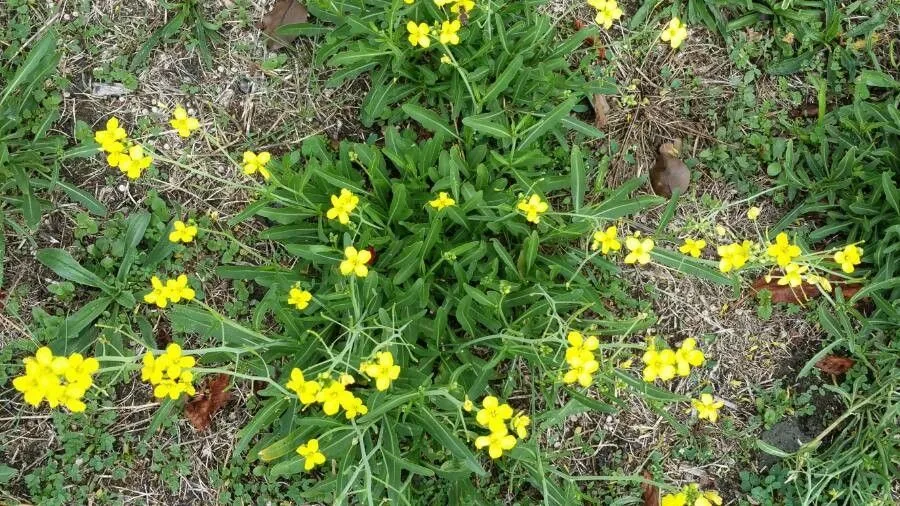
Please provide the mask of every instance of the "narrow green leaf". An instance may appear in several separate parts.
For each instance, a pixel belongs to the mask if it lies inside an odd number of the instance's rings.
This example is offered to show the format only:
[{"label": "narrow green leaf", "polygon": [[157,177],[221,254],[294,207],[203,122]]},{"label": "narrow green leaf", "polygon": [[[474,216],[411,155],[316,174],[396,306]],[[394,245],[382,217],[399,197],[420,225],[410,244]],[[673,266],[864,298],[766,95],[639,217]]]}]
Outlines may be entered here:
[{"label": "narrow green leaf", "polygon": [[583,206],[586,188],[586,183],[585,164],[583,156],[578,146],[573,146],[570,155],[570,179],[571,191],[573,202],[573,208],[577,213]]},{"label": "narrow green leaf", "polygon": [[545,116],[526,131],[525,136],[517,148],[521,151],[536,141],[551,129],[556,127],[569,113],[574,106],[578,102],[579,96],[572,96],[552,110]]},{"label": "narrow green leaf", "polygon": [[499,116],[495,113],[484,114],[467,117],[462,120],[463,124],[480,133],[504,140],[512,140],[512,135],[507,128],[500,124],[490,120],[490,118]]},{"label": "narrow green leaf", "polygon": [[68,340],[74,339],[80,332],[89,326],[103,314],[114,299],[108,297],[102,297],[89,302],[76,312],[65,319],[63,323],[59,328],[57,336],[59,339]]},{"label": "narrow green leaf", "polygon": [[111,287],[107,284],[97,275],[81,266],[67,251],[60,249],[42,249],[37,252],[36,256],[37,260],[61,277],[70,281],[84,285],[102,289],[105,291],[111,291]]},{"label": "narrow green leaf", "polygon": [[522,68],[523,63],[523,59],[521,55],[517,55],[506,67],[487,91],[481,100],[482,104],[486,103],[497,98],[501,93],[507,89],[512,81]]},{"label": "narrow green leaf", "polygon": [[672,268],[682,273],[690,276],[699,277],[711,282],[724,285],[734,285],[735,281],[714,267],[715,263],[709,260],[697,259],[680,253],[659,248],[655,248],[651,253],[652,260],[660,264]]},{"label": "narrow green leaf", "polygon": [[421,124],[425,128],[436,133],[443,133],[450,137],[459,139],[459,137],[443,119],[435,113],[416,104],[410,102],[402,105],[402,110],[414,120]]},{"label": "narrow green leaf", "polygon": [[455,457],[461,460],[464,466],[472,472],[481,477],[489,475],[480,464],[474,454],[467,445],[454,435],[447,431],[444,424],[439,423],[432,413],[426,408],[422,408],[413,414],[413,415],[424,427],[427,434],[438,442],[442,448],[446,449]]},{"label": "narrow green leaf", "polygon": [[14,168],[13,173],[22,198],[21,205],[21,209],[25,218],[26,225],[33,231],[36,229],[40,221],[40,206],[37,199],[34,194],[24,168],[18,166]]}]

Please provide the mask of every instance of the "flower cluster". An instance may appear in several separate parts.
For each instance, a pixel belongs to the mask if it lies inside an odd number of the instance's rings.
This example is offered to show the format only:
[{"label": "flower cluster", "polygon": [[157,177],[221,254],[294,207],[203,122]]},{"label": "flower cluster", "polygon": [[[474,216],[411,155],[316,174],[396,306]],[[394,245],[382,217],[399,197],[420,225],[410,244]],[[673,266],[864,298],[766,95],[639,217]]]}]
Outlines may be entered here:
[{"label": "flower cluster", "polygon": [[[431,27],[426,23],[409,20],[406,26],[408,34],[406,39],[414,47],[428,48],[431,44],[431,38],[432,28],[437,34],[438,41],[443,45],[459,45],[460,39],[459,32],[462,26],[462,22],[459,18],[452,20],[443,20],[439,26]],[[438,7],[450,6],[450,12],[462,16],[472,12],[476,6],[474,0],[433,0]],[[406,0],[406,4],[414,2]]]},{"label": "flower cluster", "polygon": [[619,20],[622,16],[624,12],[620,9],[616,0],[587,0],[588,4],[596,9],[597,13],[595,19],[596,23],[606,29],[610,28],[615,20]]},{"label": "flower cluster", "polygon": [[367,376],[375,380],[377,390],[382,391],[387,390],[393,381],[398,379],[401,370],[400,366],[394,363],[394,357],[390,351],[376,353],[374,362],[367,361],[360,364],[360,370]]},{"label": "flower cluster", "polygon": [[[515,413],[510,405],[506,403],[501,404],[495,396],[486,396],[482,401],[482,408],[476,414],[476,422],[481,426],[489,430],[490,434],[477,437],[474,444],[477,449],[488,448],[489,456],[493,459],[501,458],[504,451],[508,451],[515,447],[517,441],[516,436],[524,440],[528,435],[527,429],[531,422],[530,417],[521,412]],[[509,433],[511,428],[515,435]]]},{"label": "flower cluster", "polygon": [[310,471],[317,466],[324,464],[326,462],[326,458],[324,454],[319,451],[319,440],[314,438],[309,440],[304,444],[300,445],[296,450],[299,455],[304,458],[304,468],[306,471]]},{"label": "flower cluster", "polygon": [[195,296],[195,291],[188,284],[188,279],[185,274],[181,274],[175,279],[169,279],[164,282],[157,276],[151,277],[151,283],[152,291],[144,296],[144,301],[149,304],[154,304],[160,308],[165,308],[170,303],[177,303],[183,300],[193,300]]},{"label": "flower cluster", "polygon": [[271,155],[269,152],[265,151],[258,153],[258,154],[252,151],[245,151],[243,154],[243,171],[246,175],[251,176],[258,173],[262,176],[264,180],[268,180],[271,176],[271,174],[267,167],[267,166],[271,159]]},{"label": "flower cluster", "polygon": [[657,378],[667,382],[677,376],[685,377],[689,375],[692,367],[699,367],[704,363],[705,357],[702,351],[696,348],[697,343],[695,338],[687,338],[677,350],[666,349],[658,350],[655,345],[650,344],[642,357],[642,362],[644,363],[643,378],[646,382],[654,382]]},{"label": "flower cluster", "polygon": [[37,408],[45,399],[51,408],[62,405],[72,412],[83,412],[86,406],[82,399],[87,391],[93,385],[92,376],[99,370],[99,362],[93,357],[86,358],[77,352],[67,356],[55,356],[49,347],[40,347],[33,356],[23,359],[25,370],[24,374],[13,379],[13,387],[22,394],[25,402]]},{"label": "flower cluster", "polygon": [[198,232],[198,227],[193,224],[187,224],[179,220],[174,222],[173,228],[168,237],[169,241],[173,243],[177,243],[181,242],[186,244],[192,242]]},{"label": "flower cluster", "polygon": [[517,209],[525,214],[526,220],[537,225],[540,221],[540,215],[548,211],[549,209],[549,204],[542,200],[540,196],[536,194],[533,194],[526,198],[522,198],[517,205]]},{"label": "flower cluster", "polygon": [[107,119],[106,128],[95,132],[94,139],[99,145],[101,150],[107,153],[107,162],[110,167],[117,168],[132,180],[139,178],[142,174],[153,162],[152,156],[145,154],[142,146],[129,141],[127,133],[115,116]]},{"label": "flower cluster", "polygon": [[702,491],[697,484],[691,484],[686,486],[680,491],[674,494],[668,494],[661,496],[660,506],[720,506],[724,501],[717,491],[713,490]]},{"label": "flower cluster", "polygon": [[359,203],[359,197],[353,194],[350,190],[344,188],[340,190],[340,195],[331,195],[331,202],[333,207],[328,210],[326,214],[327,218],[332,220],[336,219],[342,224],[348,224],[350,215]]},{"label": "flower cluster", "polygon": [[576,331],[570,331],[567,336],[567,340],[569,345],[565,354],[565,359],[569,368],[563,376],[563,383],[568,384],[579,383],[582,387],[589,387],[593,381],[593,375],[599,368],[599,364],[595,357],[593,352],[599,348],[599,342],[596,336],[591,336],[586,337],[581,333]]},{"label": "flower cluster", "polygon": [[363,400],[355,396],[346,387],[356,381],[349,375],[342,375],[337,381],[327,374],[322,375],[316,380],[307,380],[300,368],[293,368],[290,375],[290,379],[286,384],[286,388],[295,392],[300,402],[305,406],[320,404],[324,413],[329,416],[337,415],[342,408],[348,421],[358,416],[368,414],[368,409]]},{"label": "flower cluster", "polygon": [[196,393],[193,384],[193,374],[190,369],[195,365],[195,358],[183,355],[181,346],[176,343],[170,343],[163,354],[156,356],[149,351],[144,355],[141,376],[142,381],[150,383],[154,388],[153,393],[156,398],[169,398],[175,400],[185,393],[192,397]]}]

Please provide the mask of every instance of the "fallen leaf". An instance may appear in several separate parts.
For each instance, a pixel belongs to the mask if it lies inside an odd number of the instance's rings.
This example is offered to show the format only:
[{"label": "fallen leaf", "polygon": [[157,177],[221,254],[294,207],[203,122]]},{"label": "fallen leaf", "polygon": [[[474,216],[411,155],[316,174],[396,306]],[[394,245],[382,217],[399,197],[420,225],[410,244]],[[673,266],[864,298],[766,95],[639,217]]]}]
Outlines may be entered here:
[{"label": "fallen leaf", "polygon": [[663,143],[659,148],[655,164],[650,171],[650,178],[651,186],[656,194],[668,198],[678,189],[683,194],[687,189],[690,182],[690,171],[686,165],[679,157],[679,150],[674,143]]},{"label": "fallen leaf", "polygon": [[280,35],[276,32],[281,26],[299,23],[304,23],[308,21],[308,13],[307,8],[296,0],[277,0],[271,11],[265,14],[258,26],[268,37],[267,44],[270,50],[276,50],[288,45],[296,39],[297,35]]},{"label": "fallen leaf", "polygon": [[185,408],[185,416],[198,431],[204,431],[209,427],[212,417],[231,397],[230,393],[225,390],[229,383],[229,376],[225,374],[219,374],[215,376],[208,377],[200,392],[191,399],[187,404]]},{"label": "fallen leaf", "polygon": [[850,358],[834,355],[827,355],[815,364],[815,367],[828,374],[835,375],[839,375],[843,374],[855,364],[855,360]]},{"label": "fallen leaf", "polygon": [[808,104],[794,109],[789,112],[789,117],[794,118],[813,118],[818,116],[819,108],[817,104]]},{"label": "fallen leaf", "polygon": [[[772,294],[771,303],[784,303],[803,304],[822,295],[820,291],[815,285],[804,283],[797,287],[791,287],[787,285],[777,285],[777,279],[772,278],[768,282],[764,277],[760,277],[752,283],[751,288],[755,294],[764,289],[769,290]],[[842,294],[847,298],[851,297],[863,287],[859,284],[841,285]]]},{"label": "fallen leaf", "polygon": [[608,114],[610,110],[610,107],[604,95],[600,94],[595,94],[592,103],[595,113],[595,125],[598,129],[602,129],[606,127],[608,123]]},{"label": "fallen leaf", "polygon": [[[659,492],[658,487],[649,483],[643,482],[641,483],[643,502],[643,506],[659,506]],[[643,473],[643,477],[648,480],[652,480],[652,475],[646,469]]]}]

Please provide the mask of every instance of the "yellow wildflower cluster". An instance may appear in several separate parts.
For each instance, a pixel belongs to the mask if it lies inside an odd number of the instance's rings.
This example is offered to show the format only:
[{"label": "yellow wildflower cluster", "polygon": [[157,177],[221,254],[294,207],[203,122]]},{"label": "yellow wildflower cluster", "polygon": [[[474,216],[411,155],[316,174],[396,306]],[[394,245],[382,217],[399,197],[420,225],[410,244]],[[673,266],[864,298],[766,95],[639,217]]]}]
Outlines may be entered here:
[{"label": "yellow wildflower cluster", "polygon": [[741,243],[733,243],[725,245],[721,245],[717,247],[717,252],[720,257],[719,268],[722,273],[727,273],[733,270],[739,269],[747,263],[751,256],[752,249],[754,245],[753,241],[745,240]]},{"label": "yellow wildflower cluster", "polygon": [[677,17],[674,17],[660,35],[660,39],[664,42],[669,42],[669,43],[673,49],[677,49],[683,42],[687,38],[688,34],[685,24]]},{"label": "yellow wildflower cluster", "polygon": [[324,454],[319,451],[319,440],[314,438],[309,440],[304,444],[300,445],[296,450],[299,455],[304,458],[304,468],[306,471],[310,471],[317,466],[324,464],[326,462],[326,458]]},{"label": "yellow wildflower cluster", "polygon": [[243,154],[243,171],[246,175],[251,176],[258,173],[262,176],[264,180],[268,180],[271,176],[271,174],[267,167],[267,166],[271,159],[271,155],[269,152],[265,151],[258,153],[258,154],[252,151],[245,151]]},{"label": "yellow wildflower cluster", "polygon": [[311,292],[303,289],[298,285],[291,288],[289,292],[288,303],[297,309],[302,310],[306,309],[313,298]]},{"label": "yellow wildflower cluster", "polygon": [[702,351],[696,348],[697,343],[695,338],[687,338],[677,350],[666,349],[658,350],[654,344],[649,345],[642,357],[642,362],[644,363],[643,378],[646,382],[654,382],[657,378],[667,382],[677,376],[685,377],[689,375],[692,367],[699,367],[704,363],[705,357]]},{"label": "yellow wildflower cluster", "polygon": [[199,129],[200,125],[197,118],[189,116],[187,111],[181,106],[177,106],[174,110],[173,117],[169,122],[171,125],[181,137],[186,138],[190,136],[192,131]]},{"label": "yellow wildflower cluster", "polygon": [[717,491],[713,490],[702,491],[697,484],[691,484],[686,486],[680,491],[674,494],[668,494],[661,496],[660,506],[722,506],[723,500]]},{"label": "yellow wildflower cluster", "polygon": [[597,10],[596,18],[595,19],[596,23],[606,29],[610,28],[615,20],[619,20],[622,16],[623,12],[620,8],[616,0],[587,0],[588,4]]},{"label": "yellow wildflower cluster", "polygon": [[132,180],[139,178],[142,174],[153,162],[152,156],[145,154],[142,146],[131,142],[128,138],[127,133],[115,116],[107,119],[106,128],[95,132],[94,139],[99,145],[101,150],[107,153],[107,162],[110,167],[117,168]]},{"label": "yellow wildflower cluster", "polygon": [[93,357],[86,358],[77,352],[67,356],[54,356],[49,347],[40,347],[33,356],[24,358],[25,373],[13,379],[13,387],[22,394],[25,402],[37,408],[45,399],[52,409],[62,405],[72,412],[83,412],[86,406],[82,399],[87,391],[92,385],[92,376],[99,370],[99,362]]},{"label": "yellow wildflower cluster", "polygon": [[565,359],[569,367],[563,378],[564,384],[570,384],[577,383],[584,387],[590,386],[593,381],[593,375],[599,368],[599,364],[595,357],[593,352],[599,348],[599,342],[596,336],[591,336],[586,337],[581,333],[577,331],[570,331],[567,336],[567,340],[569,345],[565,354]]},{"label": "yellow wildflower cluster", "polygon": [[164,282],[157,276],[151,277],[151,283],[152,291],[144,296],[144,301],[149,304],[154,304],[160,308],[165,308],[170,303],[177,303],[183,300],[193,300],[195,296],[195,291],[188,284],[188,279],[185,274],[181,274],[175,279],[169,279]]},{"label": "yellow wildflower cluster", "polygon": [[[501,404],[495,396],[486,396],[482,401],[482,408],[476,414],[476,422],[481,426],[489,430],[490,434],[477,437],[474,444],[477,449],[488,448],[488,454],[493,459],[500,458],[504,452],[513,449],[517,443],[516,435],[521,439],[525,439],[528,435],[527,429],[531,422],[530,417],[521,412],[515,413],[510,405],[506,403]],[[515,435],[509,433],[511,428]]]},{"label": "yellow wildflower cluster", "polygon": [[183,355],[181,346],[176,343],[170,343],[163,354],[156,356],[149,351],[144,355],[141,376],[142,381],[150,383],[154,388],[153,393],[156,398],[169,398],[175,400],[185,393],[192,397],[196,393],[192,383],[194,375],[190,369],[195,365],[195,358]]},{"label": "yellow wildflower cluster", "polygon": [[540,196],[536,194],[533,194],[526,198],[522,198],[517,205],[517,209],[525,214],[526,220],[537,225],[540,221],[540,215],[548,211],[549,209],[549,204],[542,200]]},{"label": "yellow wildflower cluster", "polygon": [[400,366],[395,364],[393,354],[389,351],[376,353],[374,362],[367,361],[360,364],[360,371],[367,376],[375,380],[377,390],[382,391],[387,390],[393,381],[398,379],[401,370]]},{"label": "yellow wildflower cluster", "polygon": [[[428,48],[431,43],[432,27],[426,23],[409,20],[406,25],[408,42],[414,47]],[[463,22],[459,19],[449,20],[441,21],[440,27],[435,26],[433,30],[437,32],[438,41],[443,45],[458,45],[461,41],[459,34]],[[450,6],[450,12],[462,16],[473,11],[476,3],[472,0],[433,0],[438,7]],[[414,1],[406,0],[406,3],[410,4]]]},{"label": "yellow wildflower cluster", "polygon": [[349,190],[345,188],[340,190],[340,195],[331,195],[331,202],[333,207],[328,210],[326,214],[327,218],[332,220],[336,219],[342,224],[348,224],[352,212],[358,204],[360,199]]},{"label": "yellow wildflower cluster", "polygon": [[187,224],[179,220],[174,222],[173,228],[168,237],[169,241],[173,243],[179,243],[177,242],[188,243],[192,242],[198,232],[198,227],[193,224]]},{"label": "yellow wildflower cluster", "polygon": [[292,368],[290,379],[286,384],[286,388],[295,392],[300,402],[305,406],[320,404],[324,413],[329,416],[337,415],[343,409],[348,420],[352,420],[358,416],[368,414],[368,409],[363,400],[355,396],[346,387],[354,382],[352,376],[344,374],[337,380],[332,379],[330,375],[322,375],[316,380],[307,380],[300,368]]}]

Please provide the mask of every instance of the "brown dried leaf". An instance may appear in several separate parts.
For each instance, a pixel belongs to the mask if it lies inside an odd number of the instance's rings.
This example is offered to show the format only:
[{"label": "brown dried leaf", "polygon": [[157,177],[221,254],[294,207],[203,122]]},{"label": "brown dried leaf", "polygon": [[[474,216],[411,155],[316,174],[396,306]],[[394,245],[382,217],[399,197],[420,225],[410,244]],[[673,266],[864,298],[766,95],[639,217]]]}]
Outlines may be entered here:
[{"label": "brown dried leaf", "polygon": [[839,375],[843,374],[855,364],[855,360],[850,358],[834,355],[827,355],[815,364],[815,367],[828,374],[835,375]]},{"label": "brown dried leaf", "polygon": [[[643,506],[659,506],[659,492],[658,487],[649,483],[643,482],[641,483],[643,502]],[[648,480],[652,480],[652,475],[646,469],[643,473],[643,477]]]},{"label": "brown dried leaf", "polygon": [[308,21],[308,13],[307,8],[296,0],[277,0],[271,11],[265,14],[258,26],[269,38],[267,44],[270,50],[276,50],[288,45],[296,39],[297,35],[286,36],[277,34],[277,29],[285,25],[300,23],[304,23]]},{"label": "brown dried leaf", "polygon": [[595,126],[599,129],[605,129],[608,123],[608,114],[610,110],[610,107],[604,95],[600,94],[595,94],[592,103],[595,113]]},{"label": "brown dried leaf", "polygon": [[185,416],[198,431],[204,431],[209,427],[212,417],[231,397],[230,393],[225,390],[229,383],[230,377],[225,374],[219,374],[212,377],[208,377],[200,392],[191,399],[187,404],[185,408]]},{"label": "brown dried leaf", "polygon": [[[792,287],[785,285],[778,285],[774,278],[767,282],[765,277],[760,277],[752,283],[751,288],[754,294],[764,289],[769,290],[772,294],[771,302],[776,303],[787,303],[802,304],[810,300],[822,296],[820,290],[814,285],[804,283],[797,287]],[[850,298],[863,287],[859,284],[840,285],[844,297]]]},{"label": "brown dried leaf", "polygon": [[679,157],[679,150],[674,143],[664,143],[659,148],[655,164],[650,171],[650,178],[651,186],[656,194],[668,198],[677,190],[684,194],[690,184],[690,171],[686,165]]}]

